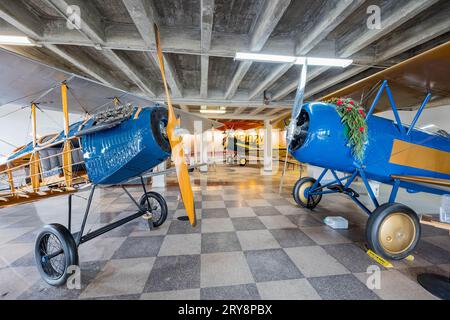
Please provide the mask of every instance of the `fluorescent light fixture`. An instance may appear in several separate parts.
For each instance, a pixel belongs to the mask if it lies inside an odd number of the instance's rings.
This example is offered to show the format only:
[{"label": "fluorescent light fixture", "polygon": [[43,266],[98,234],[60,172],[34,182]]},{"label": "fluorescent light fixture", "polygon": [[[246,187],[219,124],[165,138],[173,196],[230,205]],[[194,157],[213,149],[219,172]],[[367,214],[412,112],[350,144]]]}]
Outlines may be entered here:
[{"label": "fluorescent light fixture", "polygon": [[343,68],[347,67],[353,63],[353,60],[349,59],[344,59],[326,58],[322,58],[309,57],[305,58],[299,58],[296,64],[304,64],[305,59],[307,59],[307,65],[318,66],[342,67]]},{"label": "fluorescent light fixture", "polygon": [[35,45],[28,37],[24,36],[16,36],[0,35],[0,44],[3,45],[12,45],[29,46],[33,46]]},{"label": "fluorescent light fixture", "polygon": [[349,59],[322,58],[310,57],[301,57],[278,55],[274,55],[251,53],[247,53],[237,52],[235,56],[235,60],[247,60],[263,62],[282,63],[291,63],[300,65],[304,64],[307,59],[307,65],[316,66],[321,66],[340,67],[344,68],[347,67],[353,63],[353,60]]},{"label": "fluorescent light fixture", "polygon": [[205,114],[225,114],[226,112],[226,110],[220,109],[202,109],[201,108],[200,113]]},{"label": "fluorescent light fixture", "polygon": [[265,62],[284,63],[293,63],[296,61],[297,57],[290,56],[274,55],[265,54],[247,53],[237,52],[235,56],[236,61],[237,60],[248,60]]}]

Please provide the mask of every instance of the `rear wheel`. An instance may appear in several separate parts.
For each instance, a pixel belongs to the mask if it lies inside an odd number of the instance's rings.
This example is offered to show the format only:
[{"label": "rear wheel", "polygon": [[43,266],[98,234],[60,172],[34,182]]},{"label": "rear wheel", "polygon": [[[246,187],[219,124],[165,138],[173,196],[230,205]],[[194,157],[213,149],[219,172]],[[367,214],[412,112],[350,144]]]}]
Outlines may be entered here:
[{"label": "rear wheel", "polygon": [[53,286],[59,286],[64,284],[69,276],[68,271],[68,267],[74,265],[78,265],[78,253],[76,244],[74,238],[67,228],[59,224],[51,224],[43,227],[36,238],[35,247],[35,258],[39,272],[44,281]]},{"label": "rear wheel", "polygon": [[244,158],[240,158],[239,161],[240,166],[245,166],[247,162],[247,160],[244,156]]},{"label": "rear wheel", "polygon": [[[305,208],[314,209],[320,202],[322,198],[322,195],[315,195],[313,196],[309,195],[310,188],[313,186],[316,181],[314,178],[308,177],[299,179],[294,186],[293,191],[293,197],[297,204]],[[320,182],[317,186],[320,187]]]},{"label": "rear wheel", "polygon": [[398,203],[387,203],[377,208],[370,216],[367,222],[366,229],[366,236],[369,248],[377,254],[387,259],[400,260],[406,258],[416,247],[420,238],[421,229],[419,219],[417,215],[413,210],[406,206]]},{"label": "rear wheel", "polygon": [[167,204],[165,200],[159,193],[153,192],[147,192],[146,194],[142,195],[139,201],[140,206],[146,208],[150,212],[152,216],[153,226],[158,227],[162,225],[166,220],[168,211]]}]

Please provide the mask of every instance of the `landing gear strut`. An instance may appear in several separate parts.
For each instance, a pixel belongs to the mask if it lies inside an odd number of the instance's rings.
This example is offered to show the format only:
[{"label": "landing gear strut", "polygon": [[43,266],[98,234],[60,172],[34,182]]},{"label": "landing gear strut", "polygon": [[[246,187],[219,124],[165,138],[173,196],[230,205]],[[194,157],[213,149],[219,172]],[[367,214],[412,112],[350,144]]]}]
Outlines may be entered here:
[{"label": "landing gear strut", "polygon": [[159,194],[155,192],[146,192],[145,185],[143,178],[141,180],[144,192],[138,203],[122,184],[122,188],[136,206],[139,211],[126,217],[90,232],[84,234],[84,231],[92,202],[92,200],[96,186],[92,186],[80,230],[81,231],[71,234],[72,200],[69,195],[68,228],[59,224],[51,224],[44,226],[39,233],[35,243],[35,258],[38,270],[44,281],[53,286],[59,286],[65,284],[69,275],[69,267],[78,265],[78,248],[81,244],[93,239],[106,233],[142,216],[146,217],[149,224],[150,229],[161,226],[167,218],[168,209],[165,199]]}]

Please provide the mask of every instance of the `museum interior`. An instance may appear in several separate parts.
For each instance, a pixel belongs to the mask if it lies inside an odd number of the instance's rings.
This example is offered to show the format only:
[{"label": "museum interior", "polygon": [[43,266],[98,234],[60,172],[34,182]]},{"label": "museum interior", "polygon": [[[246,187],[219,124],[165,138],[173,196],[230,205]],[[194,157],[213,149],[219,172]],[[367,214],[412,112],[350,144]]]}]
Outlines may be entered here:
[{"label": "museum interior", "polygon": [[434,300],[450,300],[450,54],[450,1],[444,0],[5,0],[0,2],[0,300]]}]

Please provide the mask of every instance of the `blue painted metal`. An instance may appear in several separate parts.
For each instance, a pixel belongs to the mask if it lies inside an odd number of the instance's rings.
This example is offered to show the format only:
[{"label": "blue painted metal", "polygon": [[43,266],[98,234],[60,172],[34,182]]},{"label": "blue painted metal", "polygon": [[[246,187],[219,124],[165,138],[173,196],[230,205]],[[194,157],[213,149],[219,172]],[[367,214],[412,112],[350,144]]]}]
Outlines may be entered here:
[{"label": "blue painted metal", "polygon": [[397,107],[396,106],[395,101],[393,97],[392,92],[390,89],[389,85],[386,85],[385,89],[389,99],[392,111],[393,111],[395,119],[396,119],[398,129],[401,135],[401,137],[404,137],[405,135],[405,129],[402,124],[401,121],[398,111]]},{"label": "blue painted metal", "polygon": [[358,170],[355,170],[351,177],[348,179],[344,187],[347,188],[351,185],[358,175]]},{"label": "blue painted metal", "polygon": [[409,135],[410,133],[414,128],[420,116],[426,105],[429,101],[431,98],[432,94],[430,93],[428,93],[425,98],[420,107],[417,111],[415,116],[408,129],[406,134]]},{"label": "blue painted metal", "polygon": [[379,205],[378,201],[373,191],[365,174],[364,170],[360,169],[358,170],[361,177],[365,186],[372,201],[376,209],[377,207],[378,209]]},{"label": "blue painted metal", "polygon": [[372,211],[367,208],[364,204],[355,197],[351,196],[350,195],[350,199],[352,199],[366,214],[371,215]]},{"label": "blue painted metal", "polygon": [[366,116],[366,121],[369,119],[375,109],[375,108],[378,103],[382,93],[387,85],[387,80],[384,80],[381,85],[373,102]]},{"label": "blue painted metal", "polygon": [[[134,119],[137,109],[135,108],[133,116],[112,128],[97,132],[80,136],[83,156],[88,176],[91,182],[95,184],[117,184],[142,174],[166,160],[170,155],[170,151],[164,150],[155,139],[152,129],[151,120],[152,111],[161,110],[160,104],[155,104],[150,107],[142,108],[138,118]],[[8,161],[20,157],[33,151],[33,144],[29,143],[21,150],[9,156]],[[74,137],[80,130],[81,122],[77,122],[70,125],[68,137]],[[64,132],[60,132],[52,144],[56,144],[64,142],[65,138]],[[91,119],[85,123],[81,130],[91,128],[94,124],[94,120]],[[37,145],[37,149],[46,147]],[[166,116],[162,121],[168,121]]]},{"label": "blue painted metal", "polygon": [[[334,105],[320,102],[304,103],[303,110],[309,114],[309,128],[306,140],[296,151],[289,150],[293,157],[299,161],[316,166],[347,173],[355,175],[347,181],[346,187],[349,187],[351,183],[358,174],[354,169],[362,167],[368,179],[392,185],[394,181],[390,175],[397,175],[420,176],[441,179],[450,179],[450,175],[426,170],[389,163],[394,140],[396,139],[439,150],[450,152],[450,139],[439,135],[412,128],[409,134],[402,136],[395,123],[391,120],[372,115],[367,121],[368,127],[368,141],[366,146],[364,163],[357,163],[351,155],[351,149],[347,144],[344,127]],[[400,186],[402,188],[437,194],[445,194],[444,190],[408,182],[401,181]]]},{"label": "blue painted metal", "polygon": [[336,180],[335,179],[336,183],[338,183],[342,186],[343,186],[341,181],[338,177],[335,171],[336,170],[331,170],[332,174]]},{"label": "blue painted metal", "polygon": [[[325,184],[320,186],[313,189],[311,188],[313,191],[310,192],[310,196],[311,195],[319,194],[323,189],[328,187],[337,183],[343,186],[344,187],[342,184],[342,181],[344,181],[350,178],[351,178],[351,176],[347,176],[340,179],[337,179],[329,182]],[[336,193],[336,191],[333,191],[333,193]]]},{"label": "blue painted metal", "polygon": [[81,137],[83,154],[89,178],[94,184],[117,184],[142,174],[164,161],[170,156],[170,152],[166,152],[156,141],[152,131],[151,122],[151,113],[158,109],[158,104],[148,108],[143,108],[137,119],[133,117],[110,129],[85,135]]},{"label": "blue painted metal", "polygon": [[327,169],[324,169],[318,178],[314,183],[312,187],[309,189],[314,190],[318,187],[318,186],[320,182],[323,178],[329,169],[325,168]]}]

